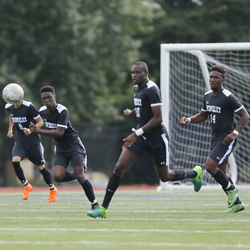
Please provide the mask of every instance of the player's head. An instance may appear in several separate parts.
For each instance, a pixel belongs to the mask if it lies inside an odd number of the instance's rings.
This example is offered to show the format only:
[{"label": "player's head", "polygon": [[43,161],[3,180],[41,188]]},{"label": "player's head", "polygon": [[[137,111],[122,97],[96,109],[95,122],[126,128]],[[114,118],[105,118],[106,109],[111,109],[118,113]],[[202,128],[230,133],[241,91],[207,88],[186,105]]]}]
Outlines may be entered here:
[{"label": "player's head", "polygon": [[54,95],[55,95],[55,91],[54,87],[50,86],[45,86],[41,88],[40,91],[41,95],[43,92],[50,92]]},{"label": "player's head", "polygon": [[223,84],[226,79],[226,75],[227,71],[225,69],[223,65],[214,65],[210,70],[209,80],[211,88],[214,92],[220,91],[223,87]]},{"label": "player's head", "polygon": [[138,86],[145,84],[148,80],[148,67],[146,63],[141,61],[137,61],[133,66],[131,72],[132,79],[135,85],[140,85]]},{"label": "player's head", "polygon": [[42,101],[47,108],[48,109],[54,109],[56,105],[56,97],[54,88],[51,86],[45,86],[40,89],[41,97]]},{"label": "player's head", "polygon": [[226,79],[227,73],[227,72],[224,66],[222,65],[214,65],[210,70],[210,72],[215,71],[220,72],[223,79]]}]

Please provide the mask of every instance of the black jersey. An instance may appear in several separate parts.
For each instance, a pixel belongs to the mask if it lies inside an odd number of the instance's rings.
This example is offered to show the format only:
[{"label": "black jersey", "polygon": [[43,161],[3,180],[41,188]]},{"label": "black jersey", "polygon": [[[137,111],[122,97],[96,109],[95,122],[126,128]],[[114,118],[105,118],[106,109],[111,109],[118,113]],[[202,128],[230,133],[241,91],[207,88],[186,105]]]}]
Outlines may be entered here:
[{"label": "black jersey", "polygon": [[223,89],[220,93],[214,96],[212,89],[204,94],[202,111],[209,112],[212,129],[212,135],[213,139],[217,139],[224,138],[228,134],[232,132],[236,126],[234,122],[234,113],[238,111],[244,107],[239,101],[229,90]]},{"label": "black jersey", "polygon": [[30,122],[34,123],[35,125],[35,119],[39,118],[40,116],[38,111],[34,105],[30,102],[26,101],[23,100],[21,105],[20,107],[16,109],[13,104],[7,104],[6,103],[5,108],[9,113],[11,117],[17,132],[16,139],[15,137],[16,142],[25,143],[23,144],[30,145],[40,143],[41,141],[40,135],[36,134],[37,133],[32,133],[29,135],[25,135],[23,131],[23,128],[29,128]]},{"label": "black jersey", "polygon": [[57,149],[66,149],[70,148],[73,143],[78,143],[78,139],[79,135],[78,134],[74,129],[71,124],[68,111],[66,107],[60,104],[57,104],[55,111],[51,114],[48,113],[47,108],[46,106],[42,106],[39,111],[41,116],[44,120],[45,124],[48,129],[56,129],[57,127],[61,127],[65,128],[65,132],[61,138],[57,137],[54,137],[56,143]]},{"label": "black jersey", "polygon": [[[141,128],[153,118],[152,107],[154,106],[158,106],[162,105],[161,96],[160,91],[158,87],[154,82],[150,81],[146,83],[146,84],[139,88],[137,84],[134,88],[134,103],[136,116],[138,123],[138,124],[137,128]],[[144,134],[151,134],[157,132],[162,132],[160,133],[166,132],[166,130],[162,123],[157,126]]]}]

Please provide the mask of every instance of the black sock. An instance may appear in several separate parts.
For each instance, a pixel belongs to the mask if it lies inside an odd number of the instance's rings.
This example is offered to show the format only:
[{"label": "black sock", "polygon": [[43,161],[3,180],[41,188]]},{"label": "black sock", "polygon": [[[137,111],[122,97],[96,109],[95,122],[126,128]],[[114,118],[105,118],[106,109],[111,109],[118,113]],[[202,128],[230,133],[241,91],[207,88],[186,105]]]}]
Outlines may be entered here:
[{"label": "black sock", "polygon": [[197,176],[197,172],[196,172],[193,170],[172,170],[175,172],[175,176],[173,181],[182,180],[188,178],[195,178]]},{"label": "black sock", "polygon": [[114,174],[112,174],[109,180],[109,182],[107,186],[105,195],[102,205],[104,208],[108,209],[108,207],[114,194],[118,187],[120,183],[121,177],[117,176]]},{"label": "black sock", "polygon": [[[241,204],[242,203],[238,196],[237,197],[235,204]],[[228,178],[229,182],[232,184],[234,184],[231,178],[229,176]],[[223,188],[222,188],[226,194],[227,195],[228,195],[227,192],[227,190]]]},{"label": "black sock", "polygon": [[233,190],[234,188],[234,187],[231,183],[231,187],[227,188],[229,183],[230,183],[227,177],[221,169],[219,169],[217,173],[213,176],[216,181],[221,185],[223,189],[228,190]]},{"label": "black sock", "polygon": [[20,162],[12,162],[16,175],[23,185],[24,184],[26,183],[26,179],[24,175],[23,171],[20,165]]},{"label": "black sock", "polygon": [[90,182],[86,179],[83,184],[81,184],[83,188],[88,199],[91,203],[96,202],[95,200],[95,196],[94,193],[93,188]]},{"label": "black sock", "polygon": [[67,171],[66,170],[65,175],[62,181],[63,182],[68,182],[76,179],[76,177],[74,171]]},{"label": "black sock", "polygon": [[46,168],[42,169],[40,172],[43,176],[43,177],[46,183],[50,188],[51,189],[55,188],[54,187],[54,186],[51,174],[50,173]]}]

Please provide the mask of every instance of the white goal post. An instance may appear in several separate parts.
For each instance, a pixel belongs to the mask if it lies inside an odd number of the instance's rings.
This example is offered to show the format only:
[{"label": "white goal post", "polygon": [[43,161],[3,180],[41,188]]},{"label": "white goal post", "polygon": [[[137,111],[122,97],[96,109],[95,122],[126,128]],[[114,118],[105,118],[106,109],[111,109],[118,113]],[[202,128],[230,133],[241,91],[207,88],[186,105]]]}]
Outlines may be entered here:
[{"label": "white goal post", "polygon": [[[199,124],[189,124],[183,128],[179,123],[180,117],[184,116],[189,117],[199,112],[202,105],[202,99],[205,92],[210,89],[209,78],[209,70],[213,65],[218,64],[224,65],[228,73],[224,86],[238,98],[249,112],[250,104],[250,43],[214,43],[180,44],[161,44],[161,89],[163,106],[162,110],[163,114],[163,123],[167,128],[170,139],[170,156],[169,169],[190,169],[199,164],[203,169],[203,179],[205,184],[216,184],[213,178],[204,169],[206,159],[210,151],[211,130],[209,121]],[[246,183],[250,182],[250,133],[250,122],[240,134],[238,138],[238,143],[233,153],[229,158],[229,173],[234,183]],[[160,182],[160,189],[164,189],[165,183]],[[239,119],[236,114],[236,124]],[[186,179],[183,183],[190,181]]]}]

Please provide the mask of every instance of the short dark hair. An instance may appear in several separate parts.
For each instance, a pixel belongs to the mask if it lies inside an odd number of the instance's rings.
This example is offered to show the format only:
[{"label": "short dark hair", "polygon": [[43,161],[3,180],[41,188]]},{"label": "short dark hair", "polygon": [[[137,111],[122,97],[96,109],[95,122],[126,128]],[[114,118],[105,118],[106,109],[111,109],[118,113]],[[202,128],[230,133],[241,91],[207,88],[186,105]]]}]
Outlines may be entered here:
[{"label": "short dark hair", "polygon": [[148,67],[146,63],[142,61],[137,61],[139,62],[134,63],[134,65],[141,65],[144,71],[148,71]]},{"label": "short dark hair", "polygon": [[223,65],[214,65],[210,70],[210,72],[215,71],[220,72],[224,80],[225,78],[226,80],[227,72],[227,71]]},{"label": "short dark hair", "polygon": [[54,87],[50,86],[45,86],[40,89],[40,94],[44,93],[45,92],[50,92],[54,95],[55,95],[55,91]]}]

